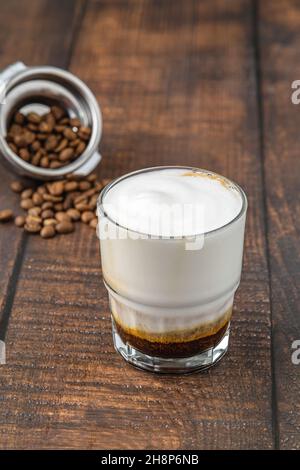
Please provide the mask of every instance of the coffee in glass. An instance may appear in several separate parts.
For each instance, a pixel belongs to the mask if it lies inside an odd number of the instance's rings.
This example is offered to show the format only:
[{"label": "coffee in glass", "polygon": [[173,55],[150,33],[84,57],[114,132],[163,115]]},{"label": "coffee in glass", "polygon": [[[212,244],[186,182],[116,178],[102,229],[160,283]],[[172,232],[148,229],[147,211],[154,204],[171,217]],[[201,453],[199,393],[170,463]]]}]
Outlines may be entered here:
[{"label": "coffee in glass", "polygon": [[208,171],[186,167],[156,167],[130,173],[110,183],[102,192],[98,202],[99,232],[103,277],[109,296],[115,348],[126,360],[134,365],[147,370],[164,373],[185,373],[206,368],[216,363],[225,353],[228,347],[229,331],[234,295],[240,281],[247,202],[245,194],[239,186],[226,178]]}]

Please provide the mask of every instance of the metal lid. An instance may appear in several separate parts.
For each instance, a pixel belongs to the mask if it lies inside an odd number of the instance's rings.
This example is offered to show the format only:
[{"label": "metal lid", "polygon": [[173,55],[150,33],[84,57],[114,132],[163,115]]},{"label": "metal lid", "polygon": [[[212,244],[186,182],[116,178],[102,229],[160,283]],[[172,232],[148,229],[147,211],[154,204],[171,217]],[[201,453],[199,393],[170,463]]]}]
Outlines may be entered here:
[{"label": "metal lid", "polygon": [[[59,179],[70,173],[86,175],[94,169],[102,158],[97,150],[102,132],[102,116],[97,100],[89,88],[77,77],[71,73],[57,67],[45,66],[26,67],[22,62],[18,62],[6,68],[0,75],[0,151],[4,158],[4,161],[20,175],[43,180]],[[38,112],[55,103],[63,106],[68,112],[70,117],[77,117],[82,121],[83,125],[91,127],[92,131],[89,143],[81,156],[62,168],[54,169],[37,167],[19,158],[10,148],[5,140],[7,129],[14,111],[21,108],[27,112],[34,111]]]}]

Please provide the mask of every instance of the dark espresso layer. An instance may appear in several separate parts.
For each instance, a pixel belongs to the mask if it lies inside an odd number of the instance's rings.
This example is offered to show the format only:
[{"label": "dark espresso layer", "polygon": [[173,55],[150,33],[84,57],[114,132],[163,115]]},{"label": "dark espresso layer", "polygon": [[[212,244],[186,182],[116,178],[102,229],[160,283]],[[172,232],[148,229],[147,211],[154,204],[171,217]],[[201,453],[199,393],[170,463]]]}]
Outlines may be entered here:
[{"label": "dark espresso layer", "polygon": [[128,343],[129,344],[143,353],[152,356],[167,358],[174,358],[189,357],[201,353],[208,349],[216,346],[220,342],[228,327],[229,321],[224,324],[216,333],[189,341],[179,342],[163,342],[149,341],[126,331],[115,321],[115,326],[117,331],[124,343]]}]

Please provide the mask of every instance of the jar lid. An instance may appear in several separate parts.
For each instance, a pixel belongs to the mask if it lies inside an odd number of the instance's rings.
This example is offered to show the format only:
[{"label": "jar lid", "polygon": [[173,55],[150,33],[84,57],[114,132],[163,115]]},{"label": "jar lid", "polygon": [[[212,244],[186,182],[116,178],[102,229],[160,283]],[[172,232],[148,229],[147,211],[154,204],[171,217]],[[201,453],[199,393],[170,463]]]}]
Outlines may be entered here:
[{"label": "jar lid", "polygon": [[[102,135],[102,115],[96,99],[94,95],[84,82],[73,74],[60,68],[49,66],[39,66],[27,67],[21,61],[9,66],[0,73],[0,152],[4,158],[4,162],[18,174],[36,179],[49,180],[62,178],[70,172],[84,176],[90,173],[101,160],[101,156],[97,150]],[[91,136],[86,148],[82,154],[75,160],[61,168],[55,169],[38,167],[26,162],[16,155],[8,145],[5,138],[13,113],[18,109],[23,108],[28,112],[34,111],[38,112],[53,104],[58,104],[68,111],[69,118],[78,117],[83,125],[91,128]]]}]

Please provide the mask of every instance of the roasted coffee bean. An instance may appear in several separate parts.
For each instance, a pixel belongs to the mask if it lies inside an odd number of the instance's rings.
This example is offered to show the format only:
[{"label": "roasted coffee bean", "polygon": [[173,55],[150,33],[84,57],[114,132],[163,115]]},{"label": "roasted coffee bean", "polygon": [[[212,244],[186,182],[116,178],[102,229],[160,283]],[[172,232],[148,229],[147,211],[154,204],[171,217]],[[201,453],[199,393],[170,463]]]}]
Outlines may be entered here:
[{"label": "roasted coffee bean", "polygon": [[34,205],[32,199],[28,198],[29,199],[22,199],[20,204],[21,208],[25,209],[26,210],[30,209],[30,208],[34,207]]},{"label": "roasted coffee bean", "polygon": [[45,141],[47,139],[48,135],[44,133],[39,133],[38,132],[37,137],[40,141]]},{"label": "roasted coffee bean", "polygon": [[54,218],[54,212],[50,209],[46,209],[48,210],[44,210],[41,212],[41,216],[43,220],[44,219]]},{"label": "roasted coffee bean", "polygon": [[34,112],[31,112],[27,114],[27,120],[31,123],[35,124],[39,124],[41,121],[41,116],[38,114]]},{"label": "roasted coffee bean", "polygon": [[41,207],[42,210],[52,209],[53,207],[53,202],[49,201],[45,202],[44,202]]},{"label": "roasted coffee bean", "polygon": [[56,123],[56,121],[54,116],[51,112],[46,114],[43,117],[46,122],[48,125],[50,129],[50,132],[52,132],[54,127]]},{"label": "roasted coffee bean", "polygon": [[63,201],[63,197],[59,196],[54,196],[50,194],[45,193],[45,194],[42,195],[42,196],[44,200],[45,201],[49,201],[54,203],[61,202]]},{"label": "roasted coffee bean", "polygon": [[28,129],[33,132],[38,132],[39,128],[38,125],[31,123],[30,122],[27,126],[27,130]]},{"label": "roasted coffee bean", "polygon": [[19,157],[23,160],[27,162],[29,162],[30,158],[30,152],[26,149],[28,148],[21,148],[18,153]]},{"label": "roasted coffee bean", "polygon": [[45,156],[41,158],[40,162],[40,166],[44,168],[48,168],[49,166],[49,160],[48,156]]},{"label": "roasted coffee bean", "polygon": [[58,141],[57,137],[53,134],[51,134],[46,140],[44,146],[45,150],[49,152],[54,150],[57,147]]},{"label": "roasted coffee bean", "polygon": [[16,193],[21,193],[24,189],[24,188],[23,184],[19,181],[13,181],[10,185],[11,190],[15,192]]},{"label": "roasted coffee bean", "polygon": [[67,193],[63,202],[63,209],[66,210],[71,208],[73,204],[73,193]]},{"label": "roasted coffee bean", "polygon": [[45,226],[41,229],[40,234],[42,238],[52,238],[54,237],[56,232],[55,227],[54,225],[47,225],[49,226]]},{"label": "roasted coffee bean", "polygon": [[23,227],[25,223],[25,217],[21,216],[17,216],[14,221],[16,226],[19,227]]},{"label": "roasted coffee bean", "polygon": [[36,138],[34,133],[28,130],[27,129],[24,133],[24,137],[27,145],[28,145],[32,144],[35,139]]},{"label": "roasted coffee bean", "polygon": [[86,203],[77,203],[79,204],[75,204],[75,208],[81,212],[85,211],[89,211],[90,209],[88,204]]},{"label": "roasted coffee bean", "polygon": [[40,144],[39,140],[35,140],[31,145],[31,150],[35,152],[38,151],[41,147],[41,142]]},{"label": "roasted coffee bean", "polygon": [[50,167],[51,169],[55,169],[59,168],[63,166],[63,163],[58,161],[59,160],[54,160],[50,162]]},{"label": "roasted coffee bean", "polygon": [[78,186],[78,182],[74,181],[68,181],[65,185],[65,192],[69,192],[77,190]]},{"label": "roasted coffee bean", "polygon": [[56,212],[63,211],[64,211],[64,208],[63,203],[58,203],[54,204],[54,209]]},{"label": "roasted coffee bean", "polygon": [[86,144],[82,141],[80,141],[75,150],[75,155],[76,157],[82,154],[84,151],[86,147]]},{"label": "roasted coffee bean", "polygon": [[11,150],[15,153],[17,153],[17,148],[15,144],[11,142],[8,144]]},{"label": "roasted coffee bean", "polygon": [[54,150],[56,153],[60,153],[62,150],[66,148],[68,144],[68,140],[65,138],[63,138],[58,145]]},{"label": "roasted coffee bean", "polygon": [[65,125],[58,125],[54,126],[54,131],[60,134],[63,133],[63,132],[66,127]]},{"label": "roasted coffee bean", "polygon": [[63,222],[59,222],[56,226],[56,231],[61,234],[65,234],[70,233],[74,231],[74,226],[72,222],[64,221]]},{"label": "roasted coffee bean", "polygon": [[47,191],[45,187],[44,186],[40,186],[37,188],[37,192],[42,195],[43,193],[44,195]]},{"label": "roasted coffee bean", "polygon": [[69,142],[68,145],[68,146],[72,148],[76,148],[81,141],[79,140],[81,139],[76,139],[74,140]]},{"label": "roasted coffee bean", "polygon": [[57,158],[57,154],[53,153],[50,153],[46,156],[48,156],[50,162],[53,161],[58,161]]},{"label": "roasted coffee bean", "polygon": [[[36,165],[34,166],[38,166],[41,160],[42,156],[42,152],[39,150],[32,156],[31,160],[31,164]],[[45,158],[47,157],[42,157]]]},{"label": "roasted coffee bean", "polygon": [[13,213],[12,210],[8,209],[3,209],[5,210],[0,210],[0,222],[3,223],[10,221],[13,217]]},{"label": "roasted coffee bean", "polygon": [[90,187],[92,186],[90,182],[88,181],[82,181],[80,182],[79,183],[79,187],[80,191],[86,191],[92,188]]},{"label": "roasted coffee bean", "polygon": [[80,220],[81,216],[81,215],[79,211],[73,208],[71,208],[67,210],[67,213],[69,217],[70,217],[72,221],[76,221]]},{"label": "roasted coffee bean", "polygon": [[43,198],[42,197],[39,193],[35,192],[32,196],[33,204],[34,202],[35,206],[41,206],[43,202]]},{"label": "roasted coffee bean", "polygon": [[100,188],[101,189],[105,186],[111,182],[111,179],[107,178],[103,179],[102,178],[100,185],[101,185]]},{"label": "roasted coffee bean", "polygon": [[14,121],[16,124],[23,125],[26,119],[24,115],[25,114],[21,114],[23,113],[17,111],[14,116]]},{"label": "roasted coffee bean", "polygon": [[50,133],[52,129],[51,128],[51,127],[47,122],[43,121],[41,123],[40,121],[39,128],[39,132],[42,133]]},{"label": "roasted coffee bean", "polygon": [[86,177],[87,181],[91,182],[95,182],[97,178],[97,175],[94,173],[92,173]]},{"label": "roasted coffee bean", "polygon": [[84,211],[83,213],[82,211],[81,217],[81,221],[87,224],[94,218],[94,213],[91,211]]},{"label": "roasted coffee bean", "polygon": [[66,117],[62,118],[59,122],[59,124],[65,125],[65,126],[69,124],[70,121],[68,117]]},{"label": "roasted coffee bean", "polygon": [[31,198],[31,197],[33,193],[33,189],[31,188],[30,188],[23,190],[21,193],[21,199],[26,199]]},{"label": "roasted coffee bean", "polygon": [[81,126],[78,131],[77,134],[80,139],[84,141],[88,141],[90,138],[91,133],[91,129],[87,127],[83,126]]},{"label": "roasted coffee bean", "polygon": [[69,215],[65,212],[58,212],[55,214],[55,218],[56,218],[58,222],[65,222],[63,221],[71,222],[71,219]]},{"label": "roasted coffee bean", "polygon": [[44,219],[43,221],[43,225],[45,226],[54,225],[55,225],[59,222],[54,218],[50,218],[48,219]]},{"label": "roasted coffee bean", "polygon": [[38,216],[36,216],[29,214],[31,215],[27,215],[25,219],[25,223],[28,225],[41,224],[42,222],[42,218]]},{"label": "roasted coffee bean", "polygon": [[81,125],[81,121],[77,118],[71,118],[69,122],[72,127],[74,127],[79,128]]},{"label": "roasted coffee bean", "polygon": [[41,207],[37,206],[35,206],[33,207],[28,210],[28,214],[34,216],[40,216],[42,210]]},{"label": "roasted coffee bean", "polygon": [[77,138],[77,134],[76,133],[72,131],[72,129],[67,127],[67,128],[64,129],[63,134],[68,140],[75,140]]},{"label": "roasted coffee bean", "polygon": [[99,219],[95,218],[93,219],[89,222],[89,226],[93,228],[94,229],[96,229],[97,228],[98,220]]},{"label": "roasted coffee bean", "polygon": [[90,210],[95,210],[97,206],[97,200],[98,196],[97,195],[93,195],[95,196],[92,196],[88,204],[90,208]]},{"label": "roasted coffee bean", "polygon": [[22,133],[14,135],[14,143],[17,147],[21,148],[24,147],[28,144],[27,140],[25,136],[25,133]]},{"label": "roasted coffee bean", "polygon": [[64,185],[62,181],[58,181],[53,183],[49,186],[49,192],[54,196],[60,196],[64,191]]},{"label": "roasted coffee bean", "polygon": [[17,124],[15,124],[15,123],[11,125],[9,129],[9,132],[14,135],[19,134],[23,132],[23,127],[21,125]]},{"label": "roasted coffee bean", "polygon": [[74,149],[69,147],[67,147],[59,153],[59,159],[61,162],[65,162],[71,160],[74,155]]},{"label": "roasted coffee bean", "polygon": [[54,117],[57,122],[65,116],[65,110],[62,108],[58,106],[52,106],[51,108],[51,112]]},{"label": "roasted coffee bean", "polygon": [[41,225],[39,224],[29,224],[25,223],[24,227],[25,231],[29,232],[30,233],[39,233],[41,229]]}]

